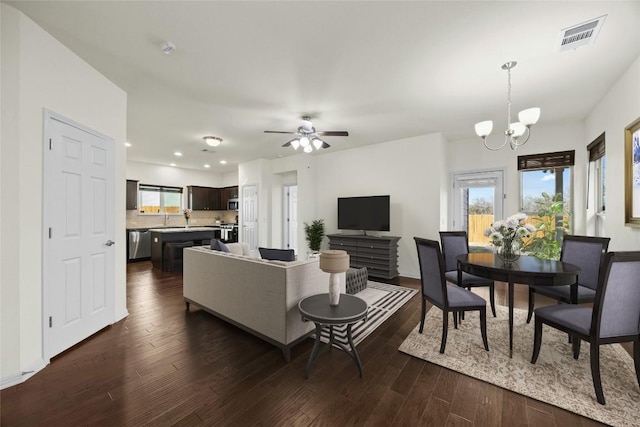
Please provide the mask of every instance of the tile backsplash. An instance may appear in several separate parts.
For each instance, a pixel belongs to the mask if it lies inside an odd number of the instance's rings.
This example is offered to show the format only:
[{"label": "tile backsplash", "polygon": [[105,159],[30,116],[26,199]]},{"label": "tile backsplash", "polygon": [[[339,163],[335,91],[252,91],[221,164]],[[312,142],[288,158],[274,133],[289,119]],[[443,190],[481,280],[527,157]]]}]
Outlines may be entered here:
[{"label": "tile backsplash", "polygon": [[[139,215],[136,210],[126,210],[126,224],[127,228],[135,228],[169,226],[184,226],[186,222],[183,215],[169,215],[168,223],[165,224],[165,215]],[[192,226],[215,225],[217,221],[225,223],[232,223],[236,222],[237,211],[223,211],[192,211],[189,223]]]}]

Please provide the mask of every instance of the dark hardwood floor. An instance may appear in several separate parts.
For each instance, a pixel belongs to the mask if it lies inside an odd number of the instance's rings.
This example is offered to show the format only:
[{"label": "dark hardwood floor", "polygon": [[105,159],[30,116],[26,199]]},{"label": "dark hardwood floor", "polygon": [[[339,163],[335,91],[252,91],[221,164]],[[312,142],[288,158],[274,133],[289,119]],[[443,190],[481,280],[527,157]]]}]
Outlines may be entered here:
[{"label": "dark hardwood floor", "polygon": [[[343,426],[347,425],[526,426],[595,426],[599,423],[414,358],[398,351],[398,347],[419,321],[420,300],[418,294],[359,345],[358,350],[363,363],[364,377],[360,379],[353,361],[339,351],[326,352],[315,362],[309,380],[304,379],[304,368],[313,345],[310,339],[293,348],[291,363],[285,363],[280,350],[194,307],[187,313],[182,297],[182,278],[180,274],[164,273],[152,269],[150,262],[128,264],[127,283],[128,317],[53,359],[49,366],[24,383],[0,392],[2,426],[74,426],[87,425],[120,426],[151,425],[166,426],[235,425]],[[527,288],[517,285],[516,306],[526,308]],[[496,287],[496,303],[506,305],[506,286],[500,282]],[[395,283],[418,289],[419,281],[400,277]]]}]

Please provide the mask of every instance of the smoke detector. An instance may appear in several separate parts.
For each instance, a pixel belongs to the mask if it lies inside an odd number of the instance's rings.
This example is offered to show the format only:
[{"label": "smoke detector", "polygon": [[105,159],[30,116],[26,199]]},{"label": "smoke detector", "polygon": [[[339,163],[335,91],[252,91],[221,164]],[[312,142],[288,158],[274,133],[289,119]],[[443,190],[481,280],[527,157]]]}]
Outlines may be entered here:
[{"label": "smoke detector", "polygon": [[603,15],[595,19],[561,30],[559,35],[558,50],[561,52],[569,50],[574,50],[582,46],[590,44],[594,42],[605,20],[607,15]]},{"label": "smoke detector", "polygon": [[169,55],[176,49],[176,45],[174,43],[170,42],[166,42],[162,47],[161,49],[164,54]]}]

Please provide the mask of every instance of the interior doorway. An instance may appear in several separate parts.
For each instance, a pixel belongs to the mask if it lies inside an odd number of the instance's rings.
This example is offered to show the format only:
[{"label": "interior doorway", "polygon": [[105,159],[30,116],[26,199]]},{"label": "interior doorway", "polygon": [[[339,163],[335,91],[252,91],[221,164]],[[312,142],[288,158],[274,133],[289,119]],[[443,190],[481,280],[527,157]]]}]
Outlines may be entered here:
[{"label": "interior doorway", "polygon": [[294,251],[297,255],[298,221],[298,185],[285,185],[283,188],[283,247],[286,249],[294,249]]},{"label": "interior doorway", "polygon": [[241,224],[242,235],[240,237],[242,241],[248,244],[251,251],[256,251],[258,246],[258,188],[256,184],[242,186],[242,195]]},{"label": "interior doorway", "polygon": [[503,184],[504,170],[497,170],[460,172],[453,174],[453,206],[451,220],[451,230],[467,231],[469,239],[469,245],[473,247],[486,246],[490,243],[488,238],[484,236],[484,230],[495,221],[503,218],[504,200],[504,188]]}]

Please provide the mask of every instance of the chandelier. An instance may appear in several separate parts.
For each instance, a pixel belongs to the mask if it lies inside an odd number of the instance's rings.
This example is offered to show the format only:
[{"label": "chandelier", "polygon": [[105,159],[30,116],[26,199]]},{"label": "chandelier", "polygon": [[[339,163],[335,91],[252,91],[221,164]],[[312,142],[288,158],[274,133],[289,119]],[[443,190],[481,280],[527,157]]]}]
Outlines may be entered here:
[{"label": "chandelier", "polygon": [[[507,127],[504,133],[505,137],[504,142],[498,147],[492,147],[487,144],[487,137],[492,132],[493,126],[493,121],[489,120],[480,122],[475,124],[475,131],[478,136],[482,138],[486,148],[494,151],[499,150],[509,143],[512,150],[516,149],[520,146],[525,144],[529,140],[531,127],[539,120],[540,114],[540,108],[531,108],[520,111],[518,117],[520,121],[511,123],[511,69],[517,65],[517,61],[510,61],[501,66],[502,69],[507,70],[508,74],[507,109]],[[526,132],[526,138],[522,138]]]}]

